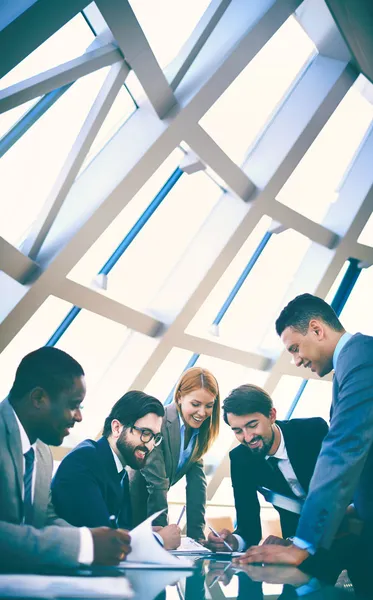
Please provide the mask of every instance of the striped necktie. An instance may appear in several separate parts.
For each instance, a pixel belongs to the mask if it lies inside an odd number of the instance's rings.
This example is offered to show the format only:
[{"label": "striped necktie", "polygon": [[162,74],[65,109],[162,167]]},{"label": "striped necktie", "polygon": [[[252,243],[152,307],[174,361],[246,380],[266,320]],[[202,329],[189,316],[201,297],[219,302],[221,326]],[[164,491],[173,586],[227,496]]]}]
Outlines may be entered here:
[{"label": "striped necktie", "polygon": [[31,524],[33,515],[32,492],[32,480],[34,465],[35,453],[34,455],[34,450],[32,447],[24,454],[25,460],[24,487],[24,524]]}]

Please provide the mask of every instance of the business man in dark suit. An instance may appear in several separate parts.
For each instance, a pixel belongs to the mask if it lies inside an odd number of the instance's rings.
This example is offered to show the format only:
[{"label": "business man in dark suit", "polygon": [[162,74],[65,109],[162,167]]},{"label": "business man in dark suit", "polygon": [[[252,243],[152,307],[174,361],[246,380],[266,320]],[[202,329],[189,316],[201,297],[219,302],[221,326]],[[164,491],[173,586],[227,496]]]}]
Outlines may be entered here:
[{"label": "business man in dark suit", "polygon": [[361,520],[362,532],[347,557],[351,574],[373,565],[371,547],[373,525],[373,337],[360,334],[351,335],[346,332],[332,308],[321,299],[309,294],[304,294],[297,297],[284,308],[276,322],[276,329],[287,349],[292,355],[297,366],[303,365],[322,377],[334,369],[333,392],[330,430],[323,443],[307,498],[303,508],[293,545],[287,547],[276,546],[250,549],[244,559],[248,562],[284,562],[298,565],[320,548],[326,549],[330,547],[345,514],[347,506],[353,501],[356,515]]},{"label": "business man in dark suit", "polygon": [[[109,518],[113,515],[117,526],[127,529],[132,527],[132,511],[128,477],[125,466],[137,470],[145,466],[147,458],[154,448],[162,442],[161,428],[164,409],[159,400],[140,391],[130,391],[125,394],[113,407],[104,424],[103,435],[98,441],[89,439],[82,442],[63,459],[52,482],[52,497],[57,513],[72,525],[94,527],[111,524]],[[159,529],[158,534],[167,549],[176,548],[180,543],[180,530],[175,524]]]},{"label": "business man in dark suit", "polygon": [[[294,500],[303,501],[306,495],[323,439],[328,431],[327,423],[322,418],[296,419],[289,421],[276,421],[276,410],[269,395],[262,389],[254,385],[242,385],[231,392],[224,402],[223,407],[225,422],[230,425],[240,444],[230,452],[231,474],[237,517],[237,528],[233,534],[224,529],[220,534],[235,550],[243,550],[252,545],[258,544],[262,536],[260,516],[260,506],[257,494],[262,486]],[[289,537],[295,534],[298,521],[298,514],[276,507],[279,512],[283,536]],[[225,551],[220,539],[210,533],[209,544],[214,550]]]},{"label": "business man in dark suit", "polygon": [[84,373],[82,368],[71,356],[55,348],[43,347],[25,356],[18,367],[14,383],[7,399],[0,404],[0,552],[2,568],[9,566],[31,569],[43,566],[76,567],[80,564],[96,563],[110,565],[123,560],[130,550],[128,533],[120,530],[115,532],[104,528],[90,529],[76,529],[57,517],[50,499],[50,486],[53,462],[50,450],[46,444],[59,446],[73,425],[82,420],[80,405],[85,395]]}]

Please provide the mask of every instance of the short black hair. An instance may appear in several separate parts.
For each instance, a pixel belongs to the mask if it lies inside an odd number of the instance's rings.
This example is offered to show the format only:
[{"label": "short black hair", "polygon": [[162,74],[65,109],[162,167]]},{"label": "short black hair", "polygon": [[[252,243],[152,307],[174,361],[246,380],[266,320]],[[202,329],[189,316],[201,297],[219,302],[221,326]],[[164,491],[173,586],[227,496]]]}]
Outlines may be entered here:
[{"label": "short black hair", "polygon": [[16,401],[21,399],[35,388],[39,387],[46,391],[48,395],[52,398],[73,385],[73,380],[77,377],[85,376],[82,366],[75,359],[65,352],[54,347],[44,346],[26,355],[20,363],[17,369],[14,382],[8,396],[10,402]]},{"label": "short black hair", "polygon": [[320,319],[332,329],[339,332],[344,330],[344,329],[333,308],[322,299],[309,293],[305,293],[294,298],[282,311],[276,321],[276,330],[279,337],[287,327],[292,327],[303,335],[306,335],[309,327],[309,322],[313,319]]},{"label": "short black hair", "polygon": [[103,436],[108,437],[111,433],[111,423],[113,419],[117,419],[124,427],[129,428],[134,425],[136,421],[148,414],[153,413],[160,417],[163,417],[165,413],[162,403],[154,397],[140,391],[133,390],[126,393],[114,404],[109,415],[105,420],[103,431]]},{"label": "short black hair", "polygon": [[228,396],[224,401],[223,406],[223,414],[225,422],[228,424],[227,414],[231,413],[238,416],[241,416],[258,412],[267,417],[270,417],[270,412],[273,407],[273,403],[271,398],[265,390],[253,384],[244,384],[232,390]]}]

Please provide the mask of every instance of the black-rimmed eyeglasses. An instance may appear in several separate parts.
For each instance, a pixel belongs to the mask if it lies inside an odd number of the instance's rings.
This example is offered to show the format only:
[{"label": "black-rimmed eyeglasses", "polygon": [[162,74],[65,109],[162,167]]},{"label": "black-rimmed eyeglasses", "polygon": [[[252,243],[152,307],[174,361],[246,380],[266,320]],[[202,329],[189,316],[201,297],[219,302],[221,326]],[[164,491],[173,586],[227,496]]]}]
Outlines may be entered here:
[{"label": "black-rimmed eyeglasses", "polygon": [[154,434],[151,430],[144,428],[140,428],[136,426],[133,425],[132,428],[133,429],[140,432],[140,439],[143,443],[147,443],[154,439],[154,445],[155,447],[160,445],[163,439],[163,435],[160,433]]}]

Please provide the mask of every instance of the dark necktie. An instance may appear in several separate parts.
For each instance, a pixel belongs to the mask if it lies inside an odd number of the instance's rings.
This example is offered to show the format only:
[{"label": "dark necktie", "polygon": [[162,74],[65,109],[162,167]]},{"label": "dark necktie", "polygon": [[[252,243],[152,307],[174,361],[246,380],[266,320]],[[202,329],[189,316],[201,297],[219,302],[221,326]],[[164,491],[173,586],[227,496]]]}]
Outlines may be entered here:
[{"label": "dark necktie", "polygon": [[117,521],[119,527],[126,529],[132,529],[132,509],[131,504],[129,484],[129,480],[128,475],[124,468],[118,475],[120,479],[120,483],[122,490],[122,495],[121,506],[118,514]]},{"label": "dark necktie", "polygon": [[33,515],[32,490],[32,480],[34,465],[34,450],[32,447],[24,454],[25,460],[24,487],[24,524],[31,524]]}]

